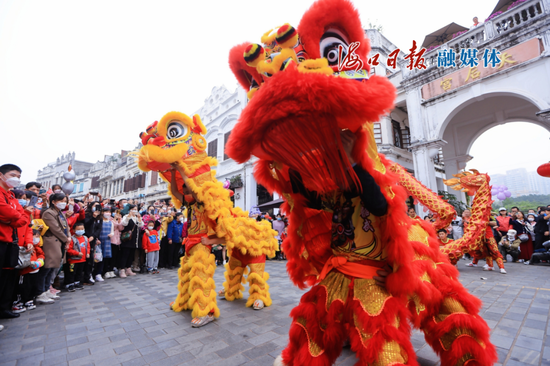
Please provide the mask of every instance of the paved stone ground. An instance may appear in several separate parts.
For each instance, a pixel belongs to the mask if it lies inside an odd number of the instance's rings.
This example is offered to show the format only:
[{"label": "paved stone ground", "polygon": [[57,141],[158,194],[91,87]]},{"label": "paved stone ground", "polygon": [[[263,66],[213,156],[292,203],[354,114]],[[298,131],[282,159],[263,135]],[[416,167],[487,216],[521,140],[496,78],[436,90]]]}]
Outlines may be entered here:
[{"label": "paved stone ground", "polygon": [[[124,279],[112,279],[74,293],[62,293],[62,298],[54,304],[39,306],[36,310],[24,312],[19,319],[1,321],[7,328],[0,333],[0,365],[141,365],[272,365],[273,360],[287,343],[290,323],[289,312],[298,302],[303,293],[291,284],[286,273],[284,262],[269,261],[268,267],[273,305],[261,311],[255,311],[244,307],[245,299],[233,302],[219,301],[222,316],[217,321],[197,330],[190,326],[190,312],[175,313],[169,310],[169,303],[174,299],[177,280],[176,270],[165,270],[159,275],[140,275]],[[474,294],[484,300],[482,315],[491,328],[491,340],[498,348],[500,364],[511,366],[522,365],[550,365],[550,328],[548,323],[550,307],[550,266],[527,266],[517,263],[507,263],[507,276],[496,272],[483,272],[481,268],[465,268],[465,261],[459,261],[460,281]],[[415,332],[411,338],[421,366],[438,365],[438,358],[425,342],[420,332]],[[356,361],[354,353],[345,348],[336,365],[353,365]],[[219,266],[214,277],[220,289],[223,278],[223,268]]]}]

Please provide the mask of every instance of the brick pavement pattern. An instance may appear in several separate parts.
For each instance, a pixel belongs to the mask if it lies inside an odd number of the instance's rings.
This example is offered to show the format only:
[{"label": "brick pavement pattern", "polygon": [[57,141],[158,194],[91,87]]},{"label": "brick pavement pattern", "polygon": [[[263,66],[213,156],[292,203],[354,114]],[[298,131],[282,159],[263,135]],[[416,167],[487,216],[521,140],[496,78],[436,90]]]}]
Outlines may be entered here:
[{"label": "brick pavement pattern", "polygon": [[[74,293],[63,293],[55,304],[38,306],[35,310],[25,312],[17,319],[0,321],[6,328],[0,334],[0,366],[47,365],[135,365],[216,365],[220,366],[243,365],[270,366],[287,343],[290,323],[289,314],[304,292],[292,285],[286,272],[285,262],[267,261],[266,268],[271,276],[269,281],[273,305],[260,311],[245,308],[246,298],[230,302],[219,300],[221,318],[201,328],[192,328],[190,312],[175,313],[169,310],[169,303],[176,298],[177,275],[175,270],[162,270],[160,275],[140,275],[123,279],[110,279]],[[550,365],[550,330],[548,322],[550,307],[550,265],[526,266],[520,263],[506,263],[507,274],[485,272],[480,268],[466,268],[462,259],[459,263],[460,281],[474,294],[483,300],[482,315],[491,328],[491,341],[498,347],[499,365]],[[438,358],[424,340],[422,333],[415,331],[411,339],[421,366],[438,365]],[[355,354],[346,347],[336,363],[341,366],[355,365]],[[218,290],[223,282],[223,267],[217,267],[215,278]]]}]

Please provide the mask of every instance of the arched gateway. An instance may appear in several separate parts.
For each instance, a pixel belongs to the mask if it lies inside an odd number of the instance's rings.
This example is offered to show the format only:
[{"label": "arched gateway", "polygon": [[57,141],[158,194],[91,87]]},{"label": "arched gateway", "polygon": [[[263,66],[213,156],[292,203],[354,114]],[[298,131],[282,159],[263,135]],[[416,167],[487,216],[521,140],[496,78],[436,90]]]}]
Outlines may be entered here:
[{"label": "arched gateway", "polygon": [[[398,88],[397,106],[388,118],[399,128],[398,123],[410,133],[407,149],[413,163],[408,169],[413,170],[416,177],[432,190],[436,191],[443,188],[441,180],[465,168],[467,161],[471,159],[469,152],[474,141],[484,132],[497,125],[512,122],[531,122],[550,130],[550,35],[550,0],[529,0],[453,39],[424,55],[428,66],[425,70],[407,70],[405,60],[400,62],[401,72],[388,76]],[[461,66],[459,50],[464,48],[478,49],[479,67]],[[457,67],[437,67],[438,53],[442,50],[454,50],[457,55]],[[494,67],[483,67],[483,55],[486,50],[499,50],[501,63]],[[390,158],[403,164],[400,160],[401,156],[407,157],[406,153],[395,154],[395,148],[387,153]]]}]

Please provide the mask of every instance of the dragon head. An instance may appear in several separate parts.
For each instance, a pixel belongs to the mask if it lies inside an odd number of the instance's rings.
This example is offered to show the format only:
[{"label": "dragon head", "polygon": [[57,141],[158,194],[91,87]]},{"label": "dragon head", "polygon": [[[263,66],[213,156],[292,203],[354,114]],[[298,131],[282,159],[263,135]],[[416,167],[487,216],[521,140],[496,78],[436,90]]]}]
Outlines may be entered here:
[{"label": "dragon head", "polygon": [[473,196],[481,186],[485,184],[489,184],[490,178],[487,174],[483,174],[478,171],[474,169],[469,170],[471,171],[466,171],[453,175],[455,178],[444,180],[444,184],[448,186],[455,190],[464,192],[468,194],[469,196]]},{"label": "dragon head", "polygon": [[[350,180],[349,163],[342,152],[342,145],[339,135],[342,130],[351,130],[360,138],[362,134],[373,133],[365,125],[378,119],[392,108],[395,97],[395,88],[385,77],[371,76],[367,55],[370,50],[370,45],[361,24],[358,12],[348,0],[318,0],[304,15],[297,28],[286,24],[268,31],[261,38],[261,44],[249,43],[240,44],[232,49],[229,56],[229,64],[240,84],[248,92],[249,102],[232,132],[225,152],[239,163],[246,162],[253,154],[263,161],[278,167],[282,175],[289,168],[300,172],[307,187],[320,192],[327,191],[337,187],[346,188]],[[343,63],[346,56],[352,61],[348,66]]]}]

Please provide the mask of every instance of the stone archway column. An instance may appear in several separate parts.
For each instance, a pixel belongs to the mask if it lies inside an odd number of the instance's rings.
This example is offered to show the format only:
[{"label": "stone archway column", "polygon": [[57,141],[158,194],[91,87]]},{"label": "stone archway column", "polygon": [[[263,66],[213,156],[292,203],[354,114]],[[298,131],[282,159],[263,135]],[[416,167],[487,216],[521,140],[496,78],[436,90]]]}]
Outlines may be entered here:
[{"label": "stone archway column", "polygon": [[437,187],[434,164],[432,158],[429,156],[433,154],[433,149],[441,146],[438,142],[443,140],[435,141],[429,141],[430,137],[424,122],[421,101],[420,87],[407,90],[406,102],[411,138],[411,142],[410,149],[413,154],[414,172],[415,178],[433,191],[437,192]]}]

